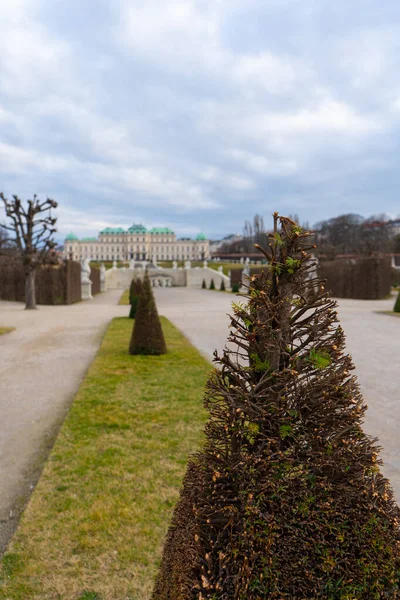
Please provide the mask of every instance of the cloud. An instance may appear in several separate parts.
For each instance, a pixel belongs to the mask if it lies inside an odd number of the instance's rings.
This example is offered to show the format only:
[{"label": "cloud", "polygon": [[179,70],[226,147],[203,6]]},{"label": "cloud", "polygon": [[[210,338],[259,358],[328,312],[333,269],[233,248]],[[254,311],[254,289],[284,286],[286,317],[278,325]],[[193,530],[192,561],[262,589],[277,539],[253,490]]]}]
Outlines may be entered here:
[{"label": "cloud", "polygon": [[233,174],[234,173],[225,172],[217,167],[209,166],[200,173],[200,177],[205,181],[214,183],[221,186],[225,186],[230,187],[237,190],[246,190],[250,189],[254,187],[254,183],[250,179]]},{"label": "cloud", "polygon": [[196,69],[204,67],[212,69],[225,62],[225,52],[220,43],[221,13],[221,1],[210,2],[199,0],[171,0],[167,5],[157,0],[146,0],[134,4],[126,0],[121,0],[119,4],[121,10],[119,25],[115,32],[116,39],[127,47],[145,56],[153,63],[162,64],[170,70],[181,70]]},{"label": "cloud", "polygon": [[383,128],[383,123],[374,115],[369,116],[358,112],[350,106],[336,100],[326,99],[312,107],[301,108],[293,112],[265,112],[247,117],[242,123],[243,129],[259,136],[286,136],[290,137],[322,135],[337,135],[349,138],[361,136],[376,132]]},{"label": "cloud", "polygon": [[231,158],[245,168],[264,176],[273,175],[293,175],[298,169],[297,163],[293,160],[281,159],[279,157],[275,157],[272,159],[265,156],[236,148],[225,151],[225,155]]},{"label": "cloud", "polygon": [[260,87],[271,93],[278,94],[286,93],[292,90],[296,84],[309,75],[306,69],[293,58],[291,59],[277,56],[269,52],[265,52],[258,54],[248,54],[232,59],[231,74],[234,81],[240,86]]}]

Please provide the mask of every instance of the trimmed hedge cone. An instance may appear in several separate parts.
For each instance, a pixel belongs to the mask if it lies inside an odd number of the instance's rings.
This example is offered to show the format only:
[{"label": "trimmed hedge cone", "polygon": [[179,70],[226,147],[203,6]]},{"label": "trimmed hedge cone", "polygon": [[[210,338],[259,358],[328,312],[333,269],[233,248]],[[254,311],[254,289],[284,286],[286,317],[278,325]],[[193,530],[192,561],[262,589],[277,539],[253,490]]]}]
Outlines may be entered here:
[{"label": "trimmed hedge cone", "polygon": [[212,277],[210,284],[209,289],[215,290],[215,285],[214,280]]},{"label": "trimmed hedge cone", "polygon": [[203,279],[202,284],[202,289],[206,289],[207,286],[206,285],[205,279]]},{"label": "trimmed hedge cone", "polygon": [[146,271],[140,295],[133,329],[129,349],[129,353],[133,355],[158,355],[163,354],[167,351],[164,337],[156,305],[147,271]]},{"label": "trimmed hedge cone", "polygon": [[225,291],[226,287],[225,289],[225,285],[224,280],[221,280],[220,289],[220,291]]},{"label": "trimmed hedge cone", "polygon": [[207,383],[205,405],[209,412],[204,449],[191,458],[166,540],[160,569],[151,600],[301,600],[305,599],[370,600],[399,598],[400,545],[399,526],[400,513],[388,482],[380,473],[377,445],[362,431],[361,424],[366,408],[354,374],[351,358],[345,352],[345,337],[337,318],[336,302],[329,298],[320,279],[305,281],[312,264],[308,235],[296,223],[275,213],[273,232],[268,250],[257,247],[269,259],[269,269],[250,278],[246,303],[233,303],[232,330],[229,339],[239,350],[226,348],[221,356],[215,355],[216,369]]},{"label": "trimmed hedge cone", "polygon": [[235,293],[239,293],[239,285],[236,283],[235,282],[232,286],[232,292]]},{"label": "trimmed hedge cone", "polygon": [[394,312],[399,313],[400,313],[400,292],[399,290],[397,297],[394,307]]},{"label": "trimmed hedge cone", "polygon": [[141,280],[138,278],[136,279],[132,279],[130,286],[129,292],[129,296],[130,310],[129,318],[135,318],[138,304],[139,298],[141,292],[142,286]]}]

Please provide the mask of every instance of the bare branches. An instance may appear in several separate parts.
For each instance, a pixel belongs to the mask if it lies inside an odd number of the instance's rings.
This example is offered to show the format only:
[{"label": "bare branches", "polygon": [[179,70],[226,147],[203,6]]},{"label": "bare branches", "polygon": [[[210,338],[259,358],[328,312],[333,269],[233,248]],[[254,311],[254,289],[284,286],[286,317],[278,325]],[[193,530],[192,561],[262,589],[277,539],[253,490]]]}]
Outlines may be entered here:
[{"label": "bare branches", "polygon": [[51,210],[57,207],[57,203],[53,200],[49,198],[41,202],[35,194],[32,200],[27,200],[27,206],[24,206],[18,195],[13,195],[13,200],[8,200],[3,193],[0,193],[0,198],[4,205],[6,217],[10,220],[3,227],[14,234],[13,240],[18,248],[25,266],[29,270],[33,269],[44,260],[49,251],[54,248],[56,244],[53,240],[53,236],[56,231],[55,226],[57,219],[51,215]]},{"label": "bare branches", "polygon": [[57,220],[50,212],[57,207],[57,203],[49,198],[41,202],[35,195],[24,204],[17,195],[13,195],[12,200],[8,200],[1,191],[0,196],[4,206],[7,222],[3,227],[14,234],[12,240],[18,249],[25,271],[27,286],[26,298],[30,298],[30,308],[35,308],[34,275],[36,267],[44,262],[49,254],[56,246],[53,236],[56,231],[55,225]]}]

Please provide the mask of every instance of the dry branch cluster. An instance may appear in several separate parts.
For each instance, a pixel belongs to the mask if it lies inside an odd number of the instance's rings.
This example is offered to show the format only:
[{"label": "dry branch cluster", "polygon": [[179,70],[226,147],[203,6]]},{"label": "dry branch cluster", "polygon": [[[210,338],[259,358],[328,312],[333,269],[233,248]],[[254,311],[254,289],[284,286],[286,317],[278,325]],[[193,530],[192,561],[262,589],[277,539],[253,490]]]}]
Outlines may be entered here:
[{"label": "dry branch cluster", "polygon": [[366,407],[360,394],[351,359],[345,352],[345,336],[337,320],[336,303],[328,297],[321,279],[308,280],[307,274],[312,267],[308,237],[292,220],[275,215],[269,248],[263,251],[269,260],[268,270],[251,278],[246,302],[234,304],[229,341],[237,347],[237,351],[226,348],[221,356],[214,355],[217,366],[207,385],[205,403],[210,415],[206,428],[205,448],[191,459],[166,541],[162,563],[153,594],[153,600],[268,600],[323,599],[369,600],[399,597],[399,511],[388,482],[380,473],[377,445],[363,431],[361,425]]}]

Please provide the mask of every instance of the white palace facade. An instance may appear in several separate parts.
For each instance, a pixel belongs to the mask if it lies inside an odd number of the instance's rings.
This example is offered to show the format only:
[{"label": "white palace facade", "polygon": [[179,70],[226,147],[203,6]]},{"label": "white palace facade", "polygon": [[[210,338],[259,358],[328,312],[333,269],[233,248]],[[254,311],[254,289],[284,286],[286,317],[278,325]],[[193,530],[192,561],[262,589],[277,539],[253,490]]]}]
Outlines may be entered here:
[{"label": "white palace facade", "polygon": [[134,224],[128,229],[107,227],[99,233],[98,238],[85,238],[79,239],[75,234],[71,233],[66,237],[64,244],[64,257],[80,261],[86,258],[95,261],[125,261],[134,260],[138,261],[203,260],[210,258],[210,244],[202,232],[194,239],[185,238],[177,239],[175,233],[168,228],[153,228],[149,230],[142,225]]}]

